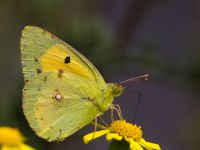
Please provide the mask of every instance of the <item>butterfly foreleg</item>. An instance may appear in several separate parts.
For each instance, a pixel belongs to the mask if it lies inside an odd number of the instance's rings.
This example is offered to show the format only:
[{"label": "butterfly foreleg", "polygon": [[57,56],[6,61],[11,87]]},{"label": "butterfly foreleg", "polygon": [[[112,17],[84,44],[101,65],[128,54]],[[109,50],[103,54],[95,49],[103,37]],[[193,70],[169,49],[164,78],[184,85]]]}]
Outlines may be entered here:
[{"label": "butterfly foreleg", "polygon": [[98,118],[98,116],[96,116],[95,119],[94,130],[92,138],[92,141],[94,139],[96,130],[97,130]]},{"label": "butterfly foreleg", "polygon": [[103,124],[107,127],[109,127],[109,126],[100,115],[99,118]]},{"label": "butterfly foreleg", "polygon": [[113,122],[115,120],[114,115],[114,111],[116,111],[120,120],[123,120],[122,112],[120,106],[116,104],[112,104],[110,107],[111,113],[111,121]]}]

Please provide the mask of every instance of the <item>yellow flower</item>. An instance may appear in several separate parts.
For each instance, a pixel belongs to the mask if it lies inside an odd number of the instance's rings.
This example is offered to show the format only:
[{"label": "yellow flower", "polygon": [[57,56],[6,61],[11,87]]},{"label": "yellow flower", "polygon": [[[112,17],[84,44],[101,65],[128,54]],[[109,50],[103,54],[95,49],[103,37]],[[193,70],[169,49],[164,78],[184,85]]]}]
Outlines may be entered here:
[{"label": "yellow flower", "polygon": [[106,139],[109,141],[113,140],[117,140],[119,141],[123,139],[129,143],[130,143],[130,149],[133,150],[143,150],[143,147],[147,149],[148,150],[161,150],[160,146],[158,144],[152,143],[145,141],[146,140],[142,138],[142,132],[141,127],[139,127],[130,123],[128,123],[124,120],[116,120],[115,122],[114,120],[110,126],[111,127],[105,127],[105,129],[88,134],[83,137],[83,140],[86,145],[89,141],[90,141],[104,135],[106,135]]},{"label": "yellow flower", "polygon": [[15,129],[16,128],[4,127],[0,127],[0,150],[33,150],[35,149],[25,144],[24,143],[25,138],[22,135],[19,130]]}]

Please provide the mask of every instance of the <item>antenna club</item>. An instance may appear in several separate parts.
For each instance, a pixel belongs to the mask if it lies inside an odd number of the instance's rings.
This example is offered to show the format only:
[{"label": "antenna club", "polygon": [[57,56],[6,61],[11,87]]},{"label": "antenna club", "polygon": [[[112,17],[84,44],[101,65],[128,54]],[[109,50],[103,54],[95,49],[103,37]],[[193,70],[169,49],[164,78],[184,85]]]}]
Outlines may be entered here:
[{"label": "antenna club", "polygon": [[144,80],[148,80],[149,79],[149,75],[147,74],[144,75]]}]

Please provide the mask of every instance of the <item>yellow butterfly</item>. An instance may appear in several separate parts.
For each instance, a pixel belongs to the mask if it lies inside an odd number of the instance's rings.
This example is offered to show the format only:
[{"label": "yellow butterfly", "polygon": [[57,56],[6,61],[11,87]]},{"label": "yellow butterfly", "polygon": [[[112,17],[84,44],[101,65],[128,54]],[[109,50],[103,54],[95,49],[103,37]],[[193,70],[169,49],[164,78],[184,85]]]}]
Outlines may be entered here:
[{"label": "yellow butterfly", "polygon": [[123,90],[122,84],[106,83],[101,75],[89,60],[69,45],[45,30],[34,26],[27,26],[22,30],[21,43],[21,58],[25,84],[23,91],[23,107],[24,113],[30,125],[37,135],[49,141],[61,140],[69,136],[92,121],[96,117],[102,114],[112,106],[113,99],[121,94]]}]

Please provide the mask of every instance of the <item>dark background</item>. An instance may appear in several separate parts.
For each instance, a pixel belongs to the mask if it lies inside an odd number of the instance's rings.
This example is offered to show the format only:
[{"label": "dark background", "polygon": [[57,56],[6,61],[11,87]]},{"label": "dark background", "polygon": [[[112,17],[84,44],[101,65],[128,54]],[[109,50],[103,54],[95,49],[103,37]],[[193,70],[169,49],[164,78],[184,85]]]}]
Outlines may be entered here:
[{"label": "dark background", "polygon": [[[23,81],[20,60],[20,54],[19,43],[21,31],[25,25],[36,25],[46,29],[59,37],[77,49],[93,62],[102,74],[107,82],[119,82],[134,76],[140,75],[146,73],[150,74],[150,80],[146,82],[141,82],[129,84],[126,89],[130,89],[139,90],[142,94],[142,102],[139,108],[136,120],[137,124],[142,126],[145,139],[160,144],[163,150],[189,150],[200,149],[200,107],[199,103],[200,73],[200,0],[146,0],[100,0],[24,0],[0,0],[0,110],[0,125],[5,125],[19,128],[27,138],[27,143],[40,150],[44,149],[53,150],[69,150],[90,149],[103,150],[107,148],[108,144],[104,137],[98,139],[87,145],[82,144],[82,139],[83,135],[94,130],[93,126],[86,127],[64,141],[60,143],[48,143],[38,138],[29,127],[21,109],[22,101],[22,97],[21,93],[23,86]],[[138,98],[136,93],[127,93],[115,100],[115,103],[120,104],[123,110],[123,114],[128,121],[131,121]],[[109,115],[109,111],[105,114]]]}]

